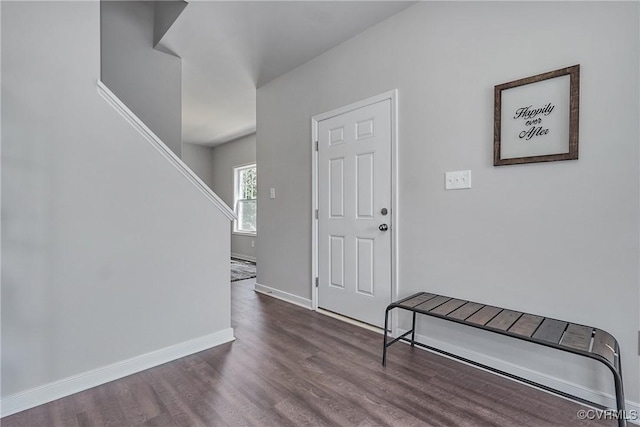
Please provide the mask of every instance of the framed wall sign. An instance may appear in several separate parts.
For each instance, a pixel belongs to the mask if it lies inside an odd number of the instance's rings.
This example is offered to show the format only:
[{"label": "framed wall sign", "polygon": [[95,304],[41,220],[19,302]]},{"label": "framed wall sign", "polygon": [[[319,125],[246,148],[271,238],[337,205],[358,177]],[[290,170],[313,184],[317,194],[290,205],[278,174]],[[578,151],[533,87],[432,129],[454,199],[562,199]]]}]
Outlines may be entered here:
[{"label": "framed wall sign", "polygon": [[580,65],[565,68],[495,86],[494,123],[494,166],[578,159],[579,97],[579,81]]}]

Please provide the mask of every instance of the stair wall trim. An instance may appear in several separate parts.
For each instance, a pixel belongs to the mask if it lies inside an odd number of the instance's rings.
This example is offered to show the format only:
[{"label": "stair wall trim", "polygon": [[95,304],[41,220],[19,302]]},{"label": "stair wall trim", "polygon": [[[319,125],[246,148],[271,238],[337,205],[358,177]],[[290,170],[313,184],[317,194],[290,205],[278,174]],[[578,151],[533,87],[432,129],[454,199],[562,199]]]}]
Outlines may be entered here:
[{"label": "stair wall trim", "polygon": [[161,154],[186,178],[218,208],[229,220],[233,220],[237,219],[235,212],[215,193],[165,144],[114,94],[102,81],[97,81],[97,87],[98,93],[123,117]]}]

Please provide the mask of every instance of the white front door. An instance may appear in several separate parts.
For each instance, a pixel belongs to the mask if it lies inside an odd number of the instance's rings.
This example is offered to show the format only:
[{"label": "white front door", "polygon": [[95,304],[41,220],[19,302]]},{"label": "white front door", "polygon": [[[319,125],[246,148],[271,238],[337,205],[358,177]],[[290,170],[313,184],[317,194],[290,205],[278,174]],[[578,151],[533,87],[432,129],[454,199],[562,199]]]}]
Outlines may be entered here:
[{"label": "white front door", "polygon": [[391,302],[391,230],[392,225],[391,164],[391,99],[386,99],[318,122],[318,307],[379,327],[383,327],[385,307]]}]

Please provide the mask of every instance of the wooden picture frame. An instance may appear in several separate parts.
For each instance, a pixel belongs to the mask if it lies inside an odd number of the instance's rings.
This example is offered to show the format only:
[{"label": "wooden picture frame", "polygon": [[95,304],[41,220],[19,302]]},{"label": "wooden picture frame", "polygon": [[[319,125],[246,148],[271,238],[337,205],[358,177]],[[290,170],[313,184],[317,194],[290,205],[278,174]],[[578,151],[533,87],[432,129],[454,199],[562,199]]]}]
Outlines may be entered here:
[{"label": "wooden picture frame", "polygon": [[579,107],[580,64],[521,79],[495,86],[494,121],[494,166],[578,159]]}]

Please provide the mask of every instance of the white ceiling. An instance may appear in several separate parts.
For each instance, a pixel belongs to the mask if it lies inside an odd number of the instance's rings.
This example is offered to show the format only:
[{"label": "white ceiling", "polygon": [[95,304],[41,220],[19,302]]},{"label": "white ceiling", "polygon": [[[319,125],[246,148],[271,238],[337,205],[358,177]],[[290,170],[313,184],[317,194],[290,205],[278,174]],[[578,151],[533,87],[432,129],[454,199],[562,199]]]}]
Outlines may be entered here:
[{"label": "white ceiling", "polygon": [[163,47],[170,49],[183,59],[183,142],[214,146],[255,131],[256,113],[256,88],[293,69],[414,3],[405,1],[196,1],[192,0],[162,40]]}]

